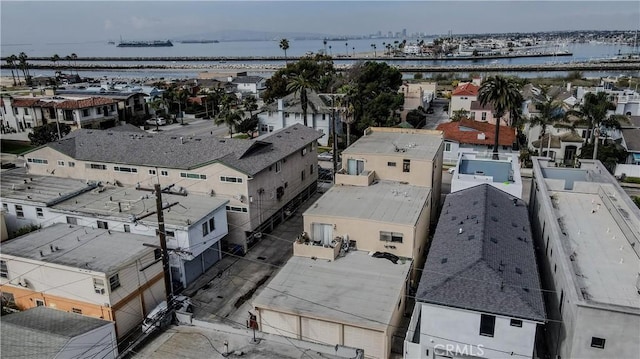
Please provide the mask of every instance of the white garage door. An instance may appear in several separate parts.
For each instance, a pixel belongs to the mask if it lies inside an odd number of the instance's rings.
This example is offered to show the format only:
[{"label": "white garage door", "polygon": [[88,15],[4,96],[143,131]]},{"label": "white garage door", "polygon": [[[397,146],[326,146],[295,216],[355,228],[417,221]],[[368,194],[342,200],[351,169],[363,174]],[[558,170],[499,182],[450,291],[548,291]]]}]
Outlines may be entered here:
[{"label": "white garage door", "polygon": [[339,330],[339,325],[334,323],[303,317],[301,320],[301,325],[302,339],[308,341],[312,341],[330,345],[335,345],[340,343]]},{"label": "white garage door", "polygon": [[116,311],[115,315],[116,327],[119,339],[126,334],[131,330],[139,326],[142,321],[144,317],[142,313],[142,307],[139,296],[134,298],[122,307]]},{"label": "white garage door", "polygon": [[384,348],[386,340],[382,332],[379,332],[366,329],[348,326],[344,325],[344,344],[345,346],[363,349],[366,357],[371,358],[386,358],[386,353],[384,352]]},{"label": "white garage door", "polygon": [[294,338],[298,338],[297,327],[298,316],[281,313],[262,309],[260,310],[261,316],[260,318],[261,322],[261,327],[263,332],[275,334]]}]

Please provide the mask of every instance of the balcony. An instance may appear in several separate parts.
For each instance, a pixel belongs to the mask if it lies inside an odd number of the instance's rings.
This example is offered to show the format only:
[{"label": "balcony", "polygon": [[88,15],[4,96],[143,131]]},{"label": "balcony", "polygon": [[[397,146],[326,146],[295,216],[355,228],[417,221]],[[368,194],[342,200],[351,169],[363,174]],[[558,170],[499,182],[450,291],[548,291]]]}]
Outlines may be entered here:
[{"label": "balcony", "polygon": [[335,185],[344,185],[361,186],[365,187],[371,185],[375,178],[375,171],[370,171],[366,170],[357,175],[351,175],[346,172],[347,171],[343,169],[336,173],[335,178]]},{"label": "balcony", "polygon": [[328,245],[324,245],[319,241],[312,241],[306,233],[302,233],[293,244],[293,255],[295,256],[320,259],[333,260],[338,256],[342,247],[343,238],[338,236]]}]

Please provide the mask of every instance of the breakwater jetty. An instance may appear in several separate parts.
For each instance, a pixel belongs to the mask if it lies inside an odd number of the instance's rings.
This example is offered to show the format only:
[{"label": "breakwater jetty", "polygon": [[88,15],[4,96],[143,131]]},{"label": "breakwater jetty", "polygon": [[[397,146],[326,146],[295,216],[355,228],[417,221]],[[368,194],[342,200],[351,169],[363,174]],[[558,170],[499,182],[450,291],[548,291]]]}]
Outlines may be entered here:
[{"label": "breakwater jetty", "polygon": [[[640,60],[627,60],[623,61],[600,61],[568,63],[522,64],[477,64],[453,65],[389,64],[402,72],[417,73],[415,72],[432,73],[461,72],[541,72],[564,71],[640,71]],[[171,63],[131,63],[127,64],[117,63],[85,63],[72,66],[56,66],[57,70],[66,69],[94,71],[95,70],[187,70],[236,70],[260,72],[269,72],[276,71],[284,67],[284,64],[275,64],[230,62],[209,64],[205,63],[195,64]],[[29,67],[33,69],[54,69],[51,64],[30,63]],[[335,68],[339,71],[344,71],[352,66],[349,64],[334,64]]]}]

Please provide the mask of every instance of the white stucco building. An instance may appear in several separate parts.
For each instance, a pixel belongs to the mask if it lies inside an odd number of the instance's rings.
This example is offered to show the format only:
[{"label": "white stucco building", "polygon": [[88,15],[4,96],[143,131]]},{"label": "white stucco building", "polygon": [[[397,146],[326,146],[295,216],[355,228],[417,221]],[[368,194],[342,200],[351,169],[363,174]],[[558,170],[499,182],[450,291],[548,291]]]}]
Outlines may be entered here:
[{"label": "white stucco building", "polygon": [[452,174],[451,187],[452,193],[483,184],[488,184],[505,192],[521,200],[523,187],[520,172],[520,166],[517,153],[500,154],[496,161],[491,154],[483,154],[475,152],[460,152],[458,161]]}]

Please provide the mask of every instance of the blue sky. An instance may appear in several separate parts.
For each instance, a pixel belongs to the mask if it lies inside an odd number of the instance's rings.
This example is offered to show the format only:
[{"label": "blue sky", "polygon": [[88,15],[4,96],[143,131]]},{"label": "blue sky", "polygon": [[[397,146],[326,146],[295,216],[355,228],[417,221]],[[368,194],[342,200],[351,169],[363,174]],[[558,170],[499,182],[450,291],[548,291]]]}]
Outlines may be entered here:
[{"label": "blue sky", "polygon": [[640,27],[640,4],[636,1],[493,1],[298,1],[197,1],[193,2],[171,1],[18,1],[2,0],[0,4],[1,40],[4,44],[98,41],[120,38],[168,38],[226,30],[240,29],[273,32],[308,32],[339,35],[353,35],[392,31],[425,32],[429,34],[445,34],[450,30],[455,33],[518,32],[589,29],[600,30],[631,30]]}]

